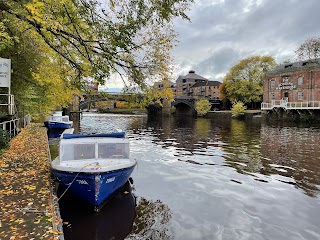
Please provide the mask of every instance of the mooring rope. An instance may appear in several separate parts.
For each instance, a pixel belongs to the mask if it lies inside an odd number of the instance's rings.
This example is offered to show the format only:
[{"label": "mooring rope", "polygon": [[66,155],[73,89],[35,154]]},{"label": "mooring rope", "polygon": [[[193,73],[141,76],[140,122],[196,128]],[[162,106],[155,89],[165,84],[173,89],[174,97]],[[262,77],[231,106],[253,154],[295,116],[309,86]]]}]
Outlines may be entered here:
[{"label": "mooring rope", "polygon": [[95,163],[90,163],[82,167],[78,173],[76,175],[68,186],[65,190],[60,196],[57,200],[58,203],[59,201],[65,194],[69,189],[74,182],[78,176],[82,171],[83,169],[87,167],[92,165],[93,164],[99,165],[99,163],[97,162],[93,162]]}]

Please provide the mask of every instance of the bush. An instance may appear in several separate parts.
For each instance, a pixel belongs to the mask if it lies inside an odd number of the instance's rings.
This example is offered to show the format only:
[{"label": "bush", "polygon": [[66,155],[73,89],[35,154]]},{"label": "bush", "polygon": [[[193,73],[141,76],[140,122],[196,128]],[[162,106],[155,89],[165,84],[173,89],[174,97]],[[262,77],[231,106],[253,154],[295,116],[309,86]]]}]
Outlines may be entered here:
[{"label": "bush", "polygon": [[9,133],[6,130],[0,129],[0,149],[3,149],[8,147],[10,139]]},{"label": "bush", "polygon": [[104,112],[112,108],[113,108],[113,102],[111,101],[105,101],[101,102],[97,102],[96,101],[95,106],[99,112]]},{"label": "bush", "polygon": [[240,101],[236,102],[235,101],[232,105],[231,111],[232,113],[232,117],[240,117],[244,115],[244,111],[248,108],[244,105],[244,103]]},{"label": "bush", "polygon": [[205,115],[210,111],[211,107],[211,106],[210,102],[206,99],[202,99],[198,101],[197,101],[195,106],[195,110],[196,110],[198,115],[200,116],[204,116]]},{"label": "bush", "polygon": [[122,101],[117,101],[116,104],[116,108],[123,109],[128,109],[128,104],[129,106],[128,102]]}]

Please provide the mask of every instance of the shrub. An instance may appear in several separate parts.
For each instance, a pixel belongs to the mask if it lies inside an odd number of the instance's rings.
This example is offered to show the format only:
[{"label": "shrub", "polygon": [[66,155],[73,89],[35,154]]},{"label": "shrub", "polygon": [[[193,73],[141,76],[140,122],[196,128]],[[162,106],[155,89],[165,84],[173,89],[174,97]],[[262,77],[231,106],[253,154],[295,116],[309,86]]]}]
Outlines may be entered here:
[{"label": "shrub", "polygon": [[116,108],[123,109],[128,109],[128,102],[121,101],[117,101],[116,104]]},{"label": "shrub", "polygon": [[244,115],[244,112],[247,108],[244,104],[243,102],[239,101],[232,103],[231,113],[232,111],[232,117],[240,117]]},{"label": "shrub", "polygon": [[198,115],[200,116],[204,116],[205,115],[210,111],[211,107],[211,106],[210,102],[206,99],[202,99],[198,101],[197,101],[195,106],[195,110],[196,110]]},{"label": "shrub", "polygon": [[112,108],[113,108],[113,102],[111,101],[104,101],[102,102],[96,102],[95,106],[98,110],[99,112],[103,112],[108,110]]},{"label": "shrub", "polygon": [[3,149],[8,147],[10,139],[9,133],[6,130],[0,129],[0,149]]}]

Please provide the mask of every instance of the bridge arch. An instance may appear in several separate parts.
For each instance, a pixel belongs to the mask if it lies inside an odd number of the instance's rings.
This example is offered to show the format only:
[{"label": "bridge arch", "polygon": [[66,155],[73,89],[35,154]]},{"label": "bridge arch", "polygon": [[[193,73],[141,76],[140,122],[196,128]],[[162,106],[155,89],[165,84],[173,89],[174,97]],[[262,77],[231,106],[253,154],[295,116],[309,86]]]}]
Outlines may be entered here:
[{"label": "bridge arch", "polygon": [[174,106],[176,109],[176,113],[177,115],[181,114],[186,115],[195,115],[196,113],[194,106],[194,99],[191,97],[176,97],[174,102],[172,102],[171,106]]}]

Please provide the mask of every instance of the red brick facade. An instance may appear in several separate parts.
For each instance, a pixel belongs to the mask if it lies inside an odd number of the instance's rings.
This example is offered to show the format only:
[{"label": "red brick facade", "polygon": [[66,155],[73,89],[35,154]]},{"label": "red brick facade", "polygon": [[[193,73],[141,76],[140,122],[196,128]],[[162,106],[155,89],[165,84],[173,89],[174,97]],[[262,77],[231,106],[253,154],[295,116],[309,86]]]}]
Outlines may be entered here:
[{"label": "red brick facade", "polygon": [[186,76],[181,76],[176,80],[175,91],[176,96],[190,96],[197,99],[203,98],[214,99],[219,99],[219,86],[221,83],[217,81],[211,81],[203,77],[196,74],[195,75],[195,71],[191,70]]},{"label": "red brick facade", "polygon": [[263,88],[264,89],[263,100],[264,103],[270,103],[274,100],[279,100],[287,98],[287,102],[307,102],[320,101],[320,66],[313,65],[311,66],[303,66],[304,62],[300,62],[300,67],[297,62],[295,66],[289,65],[284,65],[279,67],[273,72],[269,73],[265,76]]},{"label": "red brick facade", "polygon": [[214,99],[219,100],[219,94],[220,96],[219,89],[219,85],[222,83],[215,81],[209,81],[205,83],[204,82],[202,86],[196,86],[199,84],[195,84],[191,89],[192,89],[192,96],[195,98],[201,98]]}]

